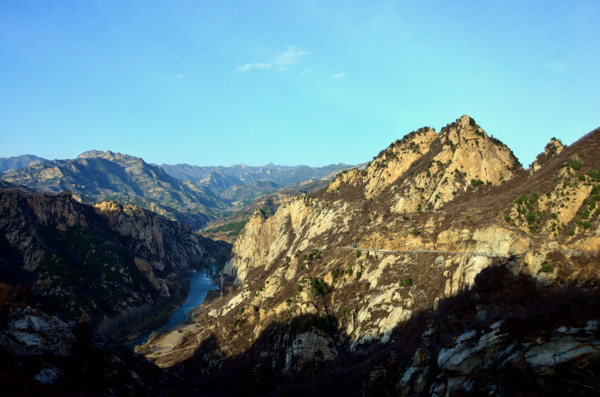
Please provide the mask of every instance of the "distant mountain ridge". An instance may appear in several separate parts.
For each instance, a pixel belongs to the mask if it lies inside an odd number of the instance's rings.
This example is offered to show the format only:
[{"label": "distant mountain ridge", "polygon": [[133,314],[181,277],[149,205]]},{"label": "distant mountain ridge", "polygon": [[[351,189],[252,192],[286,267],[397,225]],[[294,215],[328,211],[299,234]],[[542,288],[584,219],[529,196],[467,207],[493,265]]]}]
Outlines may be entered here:
[{"label": "distant mountain ridge", "polygon": [[307,181],[317,181],[323,179],[331,179],[339,172],[354,167],[349,165],[341,163],[320,167],[311,167],[303,165],[295,166],[283,166],[270,163],[264,166],[248,166],[240,164],[227,167],[221,166],[207,166],[203,167],[184,164],[171,165],[165,164],[160,165],[168,174],[183,180],[190,180],[200,187],[208,188],[222,199],[230,202],[233,206],[240,207],[249,203],[254,199],[266,194],[274,193],[279,189]]},{"label": "distant mountain ridge", "polygon": [[2,179],[11,183],[42,191],[57,192],[68,190],[84,201],[92,202],[112,200],[125,204],[134,204],[187,224],[196,229],[219,217],[223,210],[242,208],[257,199],[296,185],[332,179],[337,173],[351,167],[342,163],[321,167],[295,166],[291,167],[269,164],[262,167],[239,165],[228,167],[202,167],[185,164],[159,166],[147,163],[139,157],[108,151],[89,150],[79,155],[76,159],[60,160],[45,160],[39,157],[27,155],[8,159],[0,159],[9,171],[1,175]]},{"label": "distant mountain ridge", "polygon": [[33,164],[19,170],[4,174],[1,178],[8,182],[43,191],[58,192],[66,190],[91,198],[96,201],[114,200],[124,204],[134,204],[187,224],[195,228],[200,228],[213,216],[215,211],[226,208],[226,204],[209,191],[199,187],[188,181],[182,181],[169,175],[160,167],[148,164],[138,157],[108,151],[104,152],[92,150],[81,154],[76,160],[56,160]]},{"label": "distant mountain ridge", "polygon": [[29,165],[33,163],[40,163],[48,160],[34,155],[33,155],[21,155],[8,158],[0,158],[0,174],[7,172],[14,171],[20,169]]}]

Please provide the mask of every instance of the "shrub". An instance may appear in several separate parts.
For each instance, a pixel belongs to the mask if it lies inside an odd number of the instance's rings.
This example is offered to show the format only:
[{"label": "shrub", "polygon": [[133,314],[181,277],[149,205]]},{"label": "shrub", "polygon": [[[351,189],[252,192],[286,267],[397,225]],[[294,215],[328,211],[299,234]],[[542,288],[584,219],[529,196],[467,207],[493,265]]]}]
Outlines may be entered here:
[{"label": "shrub", "polygon": [[418,236],[420,234],[419,230],[415,229],[413,229],[411,233],[413,234],[411,235]]},{"label": "shrub", "polygon": [[404,278],[402,285],[407,287],[411,285],[412,285],[412,280],[410,278],[406,277],[407,278]]},{"label": "shrub", "polygon": [[314,296],[317,297],[327,294],[329,292],[323,280],[315,277],[316,278],[312,278],[310,284],[312,288]]},{"label": "shrub", "polygon": [[353,271],[351,268],[347,270],[347,272],[348,276],[352,276],[353,275]]},{"label": "shrub", "polygon": [[359,258],[361,254],[360,250],[356,250],[356,258]]},{"label": "shrub", "polygon": [[479,179],[471,179],[471,185],[475,187],[475,186],[482,185],[485,183],[481,180]]},{"label": "shrub", "polygon": [[550,264],[546,263],[544,263],[541,268],[541,271],[545,273],[549,273],[554,271],[554,267]]},{"label": "shrub", "polygon": [[570,237],[571,236],[574,236],[575,234],[575,232],[572,228],[569,232]]},{"label": "shrub", "polygon": [[362,274],[362,272],[361,271],[357,271],[356,274],[356,278],[359,279],[361,278]]},{"label": "shrub", "polygon": [[526,219],[529,224],[533,223],[535,220],[535,213],[531,212],[526,215]]}]

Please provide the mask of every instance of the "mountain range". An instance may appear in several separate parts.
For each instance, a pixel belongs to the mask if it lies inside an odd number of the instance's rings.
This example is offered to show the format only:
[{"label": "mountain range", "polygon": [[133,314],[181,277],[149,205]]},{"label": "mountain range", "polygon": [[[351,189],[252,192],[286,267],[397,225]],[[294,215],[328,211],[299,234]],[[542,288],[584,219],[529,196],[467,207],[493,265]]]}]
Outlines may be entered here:
[{"label": "mountain range", "polygon": [[[241,226],[221,275],[222,296],[215,295],[191,313],[188,322],[177,329],[153,335],[134,358],[120,352],[112,370],[121,373],[122,385],[143,395],[152,388],[171,395],[319,395],[480,396],[597,395],[600,391],[600,295],[598,275],[600,256],[600,128],[589,133],[568,147],[553,137],[527,171],[509,149],[465,114],[438,131],[425,126],[392,143],[363,167],[341,171],[323,189],[297,195],[272,196],[254,204],[254,213]],[[184,271],[195,266],[194,261],[215,260],[224,246],[199,237],[186,227],[138,207],[107,202],[90,205],[76,201],[73,193],[45,194],[2,181],[1,246],[2,267],[11,281],[3,285],[2,342],[3,370],[40,387],[44,369],[51,368],[55,385],[43,390],[80,393],[85,389],[71,363],[84,367],[85,357],[52,350],[46,340],[62,340],[69,347],[78,336],[72,326],[60,324],[55,316],[69,316],[71,304],[53,305],[43,300],[44,293],[65,296],[70,301],[85,289],[60,279],[63,274],[89,284],[85,274],[94,271],[90,288],[102,291],[122,273],[117,299],[124,301],[180,292]],[[19,328],[24,318],[53,325],[54,334]],[[227,185],[236,175],[214,174],[208,179]],[[115,394],[113,389],[94,384],[96,394]],[[45,347],[45,356],[35,355],[35,346]],[[103,360],[103,371],[111,373],[109,361]],[[142,372],[143,362],[157,365]],[[12,380],[11,389],[24,394]],[[96,346],[93,338],[82,346]],[[24,297],[30,289],[35,299]],[[24,305],[38,305],[28,312]]]},{"label": "mountain range", "polygon": [[6,181],[39,190],[58,192],[68,189],[85,202],[112,200],[125,204],[134,204],[199,229],[210,221],[218,218],[223,211],[244,207],[262,195],[275,193],[283,188],[308,179],[332,178],[335,171],[350,167],[342,164],[318,168],[304,166],[290,167],[268,165],[264,167],[247,167],[242,165],[227,167],[200,167],[183,164],[173,166],[165,165],[159,166],[148,164],[141,158],[109,151],[104,152],[92,150],[81,154],[77,159],[50,161],[28,156],[0,160],[8,167],[20,169],[5,172],[1,177]]},{"label": "mountain range", "polygon": [[199,186],[207,188],[223,199],[239,207],[248,204],[254,199],[264,194],[273,193],[279,189],[307,181],[330,180],[341,170],[348,169],[354,167],[341,163],[317,168],[305,166],[280,166],[271,164],[260,167],[254,167],[241,164],[228,167],[202,167],[183,164],[173,165],[161,165],[169,174],[183,180],[191,180]]}]

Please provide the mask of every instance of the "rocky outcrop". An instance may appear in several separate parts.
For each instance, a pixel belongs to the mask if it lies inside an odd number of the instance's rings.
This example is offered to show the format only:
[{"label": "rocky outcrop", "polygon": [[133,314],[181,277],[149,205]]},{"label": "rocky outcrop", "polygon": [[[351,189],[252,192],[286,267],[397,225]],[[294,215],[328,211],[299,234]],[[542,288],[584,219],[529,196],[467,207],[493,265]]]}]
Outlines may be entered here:
[{"label": "rocky outcrop", "polygon": [[[451,346],[439,349],[435,346],[419,348],[415,353],[411,363],[401,375],[396,387],[397,394],[405,396],[423,395],[436,396],[450,396],[456,393],[466,393],[474,395],[514,395],[519,385],[506,382],[502,379],[512,373],[512,377],[516,379],[515,372],[528,379],[541,389],[547,379],[553,376],[557,370],[565,366],[579,367],[580,371],[590,363],[600,360],[600,344],[598,340],[599,322],[591,319],[584,327],[571,327],[563,326],[553,330],[550,337],[546,339],[539,338],[531,342],[525,342],[516,336],[502,331],[502,320],[490,325],[489,329],[479,331],[471,329],[458,336]],[[579,389],[589,387],[590,396],[598,385],[588,384],[579,384]],[[429,337],[436,332],[432,329],[426,332]]]},{"label": "rocky outcrop", "polygon": [[10,313],[7,318],[7,325],[0,330],[0,340],[2,347],[12,355],[25,356],[37,356],[50,355],[60,357],[68,357],[73,355],[73,348],[76,338],[69,326],[57,317],[48,315],[38,310],[28,307],[24,309],[17,308]]},{"label": "rocky outcrop", "polygon": [[3,325],[0,331],[0,347],[3,394],[11,395],[153,395],[159,391],[166,394],[174,393],[173,388],[176,383],[142,358],[106,336],[94,336],[84,329],[78,328],[40,310],[29,307],[13,309],[6,317],[2,317]]},{"label": "rocky outcrop", "polygon": [[321,331],[315,330],[311,332],[306,332],[296,335],[291,344],[286,351],[285,365],[283,372],[288,374],[301,375],[312,365],[316,362],[325,362],[334,360],[338,357],[334,342],[330,336]]},{"label": "rocky outcrop", "polygon": [[549,160],[555,156],[560,154],[565,148],[561,141],[555,138],[552,138],[545,148],[543,153],[539,154],[534,162],[530,165],[530,173],[532,174],[536,172],[542,168],[544,164],[548,163]]}]

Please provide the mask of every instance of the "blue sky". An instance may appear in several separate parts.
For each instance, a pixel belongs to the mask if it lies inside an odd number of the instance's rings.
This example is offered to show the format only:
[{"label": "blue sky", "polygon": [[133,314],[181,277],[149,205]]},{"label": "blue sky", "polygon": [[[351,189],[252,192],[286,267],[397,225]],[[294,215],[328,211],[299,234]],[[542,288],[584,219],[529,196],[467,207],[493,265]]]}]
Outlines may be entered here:
[{"label": "blue sky", "polygon": [[0,158],[32,153],[47,158],[72,158],[89,149],[110,150],[139,156],[152,163],[211,165],[249,164],[322,165],[341,162],[355,164],[367,161],[398,138],[423,125],[438,129],[464,114],[470,114],[487,132],[506,143],[527,166],[553,136],[568,144],[600,125],[600,1],[374,1],[225,1],[1,0],[0,5]]}]

